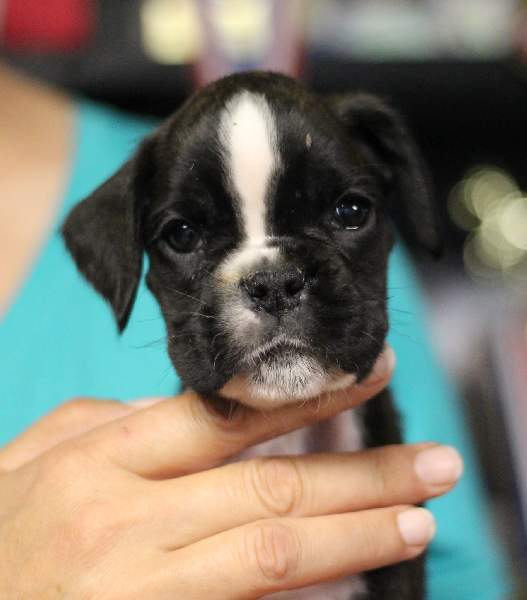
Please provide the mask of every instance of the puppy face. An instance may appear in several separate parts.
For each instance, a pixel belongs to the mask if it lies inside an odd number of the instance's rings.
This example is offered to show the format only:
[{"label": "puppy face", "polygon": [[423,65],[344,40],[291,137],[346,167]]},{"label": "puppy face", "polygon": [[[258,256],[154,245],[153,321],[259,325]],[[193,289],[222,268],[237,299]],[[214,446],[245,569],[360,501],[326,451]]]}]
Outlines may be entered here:
[{"label": "puppy face", "polygon": [[111,303],[121,328],[126,324],[138,282],[143,250],[150,256],[147,283],[160,304],[167,325],[169,357],[186,385],[200,392],[230,394],[235,382],[244,384],[249,405],[262,407],[307,399],[366,376],[383,347],[386,330],[386,267],[393,236],[390,213],[409,236],[432,249],[438,243],[416,152],[397,116],[370,96],[350,96],[324,100],[308,94],[296,82],[279,75],[254,73],[228,77],[199,92],[144,142],[136,156],[111,179],[73,210],[64,227],[65,240],[81,271]]}]

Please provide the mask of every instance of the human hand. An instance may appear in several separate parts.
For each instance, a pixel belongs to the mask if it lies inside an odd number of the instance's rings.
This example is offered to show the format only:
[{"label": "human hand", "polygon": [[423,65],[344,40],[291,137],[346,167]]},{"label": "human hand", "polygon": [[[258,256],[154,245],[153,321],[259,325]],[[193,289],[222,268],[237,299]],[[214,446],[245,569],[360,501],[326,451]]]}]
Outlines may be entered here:
[{"label": "human hand", "polygon": [[0,479],[0,598],[153,598],[257,598],[276,591],[306,586],[414,557],[422,552],[433,534],[433,520],[427,511],[408,506],[448,491],[459,474],[461,465],[440,463],[439,482],[431,483],[430,452],[439,453],[437,445],[395,446],[358,453],[270,458],[227,464],[222,463],[248,446],[336,414],[375,395],[387,384],[390,373],[377,371],[365,383],[331,395],[331,400],[300,407],[287,407],[264,415],[249,409],[238,410],[230,420],[217,414],[193,392],[140,409],[110,402],[68,436],[48,418],[49,437],[38,426],[0,453],[0,464],[5,470]]}]

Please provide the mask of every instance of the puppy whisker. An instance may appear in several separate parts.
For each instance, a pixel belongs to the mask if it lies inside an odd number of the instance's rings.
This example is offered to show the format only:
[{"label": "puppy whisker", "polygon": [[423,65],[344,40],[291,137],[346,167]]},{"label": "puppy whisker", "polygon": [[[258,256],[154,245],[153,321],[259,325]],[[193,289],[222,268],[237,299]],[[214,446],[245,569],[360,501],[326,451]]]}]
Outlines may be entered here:
[{"label": "puppy whisker", "polygon": [[217,370],[216,366],[217,364],[217,360],[221,357],[222,353],[221,349],[220,351],[217,352],[213,360],[213,367],[215,371]]},{"label": "puppy whisker", "polygon": [[396,312],[409,315],[412,316],[416,316],[416,314],[415,312],[402,309],[399,309],[391,307],[390,309],[392,312]]},{"label": "puppy whisker", "polygon": [[394,332],[398,335],[399,335],[405,338],[414,344],[421,346],[423,345],[421,341],[418,340],[414,337],[404,333],[394,328]]},{"label": "puppy whisker", "polygon": [[162,337],[143,344],[133,345],[132,346],[133,349],[144,349],[153,347],[162,343],[166,343],[167,339],[167,335]]},{"label": "puppy whisker", "polygon": [[212,315],[207,315],[203,313],[195,312],[187,312],[186,315],[193,316],[198,316],[209,319],[216,320],[220,320],[219,318]]},{"label": "puppy whisker", "polygon": [[157,321],[162,321],[164,317],[158,316],[155,317],[152,317],[140,319],[137,319],[137,323],[142,323],[140,324],[147,323]]},{"label": "puppy whisker", "polygon": [[171,292],[173,292],[179,295],[186,297],[199,303],[200,304],[205,304],[206,302],[205,301],[186,293],[174,288],[171,288]]},{"label": "puppy whisker", "polygon": [[227,332],[221,331],[214,335],[211,341],[211,346],[213,346],[215,342],[215,341],[219,336],[223,336],[225,337],[228,335]]},{"label": "puppy whisker", "polygon": [[195,338],[199,338],[202,336],[198,333],[191,333],[187,332],[185,333],[181,333],[174,335],[167,336],[169,340],[173,340],[183,338],[191,339]]},{"label": "puppy whisker", "polygon": [[370,333],[366,331],[362,330],[361,333],[363,335],[371,339],[375,342],[377,342],[377,338],[375,338],[375,336]]}]

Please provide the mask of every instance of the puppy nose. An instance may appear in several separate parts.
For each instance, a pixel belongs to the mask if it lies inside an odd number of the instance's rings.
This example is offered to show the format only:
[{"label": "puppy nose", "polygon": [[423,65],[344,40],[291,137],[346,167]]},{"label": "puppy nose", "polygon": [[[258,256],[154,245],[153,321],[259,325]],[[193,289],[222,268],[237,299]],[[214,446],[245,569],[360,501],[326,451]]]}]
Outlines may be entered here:
[{"label": "puppy nose", "polygon": [[305,278],[303,272],[294,266],[289,268],[277,270],[264,270],[253,273],[245,277],[241,282],[242,287],[257,308],[261,308],[271,314],[276,314],[293,309],[298,305],[300,301],[301,293],[305,286]]}]

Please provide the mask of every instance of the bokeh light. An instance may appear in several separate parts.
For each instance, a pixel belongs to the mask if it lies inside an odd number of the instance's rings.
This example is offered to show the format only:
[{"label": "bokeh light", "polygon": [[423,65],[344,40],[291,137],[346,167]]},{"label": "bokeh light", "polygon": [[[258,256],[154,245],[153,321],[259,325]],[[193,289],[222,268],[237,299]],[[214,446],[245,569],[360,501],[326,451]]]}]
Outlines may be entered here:
[{"label": "bokeh light", "polygon": [[481,166],[470,171],[453,189],[449,196],[448,203],[449,214],[456,225],[469,233],[466,240],[463,255],[466,269],[475,279],[498,280],[507,285],[516,288],[527,289],[527,194],[522,193],[514,179],[503,170],[493,166]]}]

